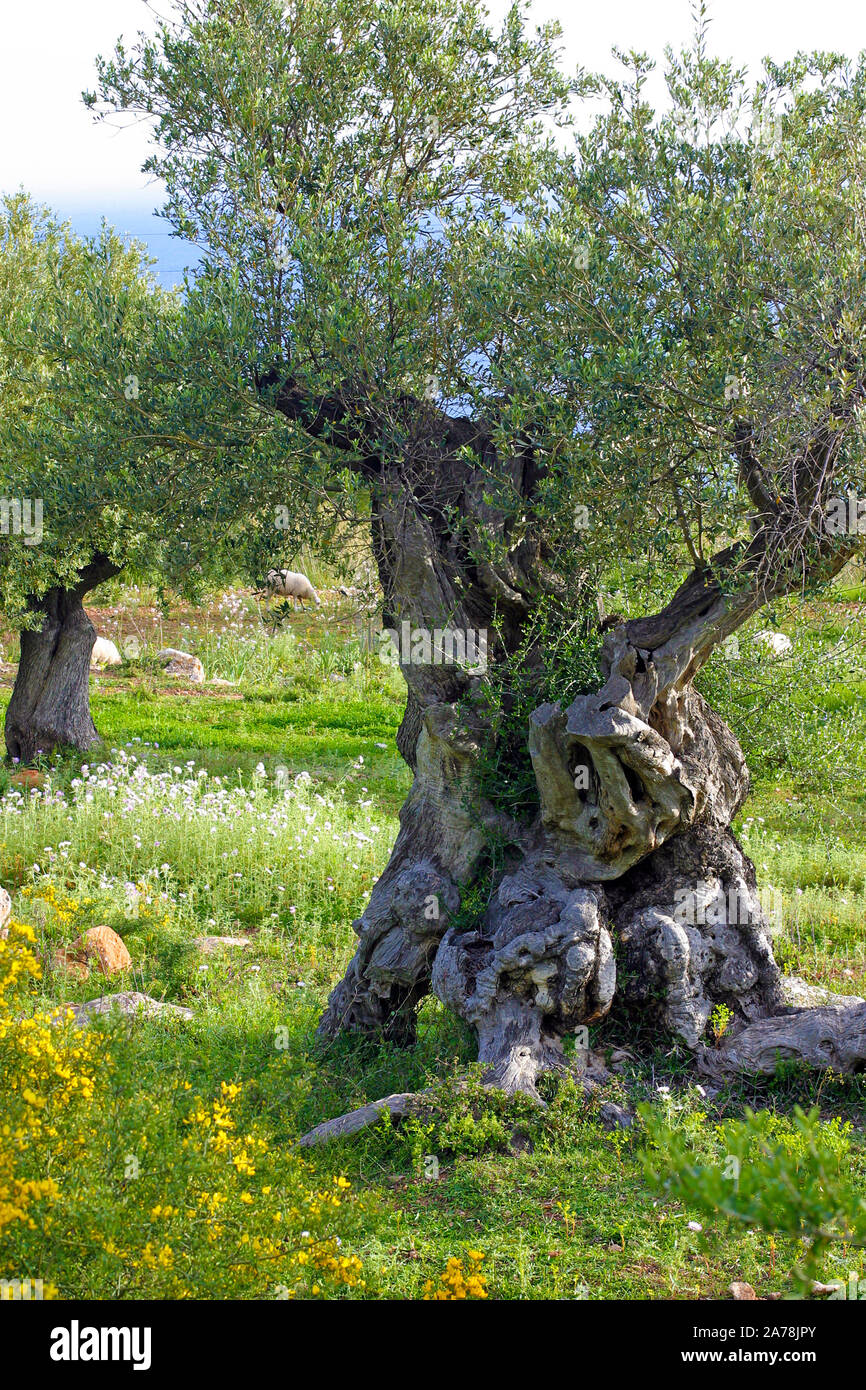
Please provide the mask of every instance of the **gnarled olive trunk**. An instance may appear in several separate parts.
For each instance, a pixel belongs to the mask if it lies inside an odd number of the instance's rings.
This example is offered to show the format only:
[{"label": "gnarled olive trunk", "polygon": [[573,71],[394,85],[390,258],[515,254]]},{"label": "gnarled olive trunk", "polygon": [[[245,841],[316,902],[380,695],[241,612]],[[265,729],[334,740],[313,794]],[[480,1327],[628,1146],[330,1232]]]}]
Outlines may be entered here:
[{"label": "gnarled olive trunk", "polygon": [[[417,732],[410,759],[416,772],[393,853],[356,928],[358,949],[322,1020],[321,1032],[383,1029],[407,1042],[413,1036],[415,1005],[429,989],[474,1027],[491,1083],[535,1096],[538,1073],[564,1066],[563,1037],[605,1017],[618,994],[622,1007],[648,1013],[695,1049],[716,1004],[724,1004],[743,1024],[771,1016],[782,1007],[781,985],[752,867],[728,829],[749,788],[745,759],[734,737],[692,686],[700,633],[708,651],[726,626],[720,613],[673,617],[656,646],[645,646],[641,624],[623,624],[605,638],[602,655],[603,686],[596,694],[579,696],[568,708],[542,703],[531,714],[526,733],[538,790],[539,813],[531,825],[518,823],[485,801],[477,784],[480,748],[491,735],[473,698],[478,677],[453,673],[449,689],[433,667],[409,663],[403,667],[410,690],[408,716]],[[400,594],[400,575],[389,569],[382,578],[396,611],[417,626],[445,626],[440,582]],[[482,622],[482,592],[489,595],[490,615],[503,586],[495,573],[453,584],[447,598],[452,620]],[[417,521],[401,497],[402,544],[391,547],[406,575],[442,576],[443,552],[419,555]],[[509,660],[530,611],[532,595],[515,556],[510,578],[517,621],[491,645],[490,660]],[[490,901],[476,922],[452,924],[463,893],[483,875]],[[503,848],[499,870],[490,878],[490,839]]]},{"label": "gnarled olive trunk", "polygon": [[104,557],[98,557],[82,571],[77,585],[70,589],[55,587],[31,605],[33,612],[43,615],[41,628],[23,630],[20,635],[20,659],[13,692],[5,715],[5,737],[8,755],[28,764],[41,753],[49,754],[57,747],[70,746],[85,751],[99,741],[89,705],[89,667],[96,631],[83,606],[84,596],[97,584],[118,571]]},{"label": "gnarled olive trunk", "polygon": [[[757,517],[750,536],[695,569],[661,613],[614,627],[602,644],[599,691],[578,696],[566,709],[545,700],[543,663],[530,635],[534,608],[560,585],[548,568],[543,529],[533,514],[539,473],[530,448],[504,460],[481,425],[409,400],[400,427],[351,406],[348,394],[312,399],[291,379],[278,388],[277,407],[346,453],[371,486],[374,549],[383,591],[385,627],[408,630],[412,651],[400,653],[409,698],[397,745],[415,774],[392,855],[355,927],[358,947],[321,1020],[320,1033],[381,1032],[411,1042],[417,1002],[430,990],[474,1028],[490,1084],[535,1096],[539,1073],[564,1066],[563,1038],[606,1016],[613,1003],[651,1017],[698,1053],[715,1005],[731,1010],[730,1058],[766,1055],[766,1024],[773,1022],[772,1042],[809,1061],[821,1044],[808,1020],[784,1011],[782,985],[752,867],[729,828],[749,789],[745,758],[733,734],[694,688],[694,679],[714,647],[774,596],[802,583],[801,542],[777,512]],[[516,821],[484,795],[481,765],[498,733],[483,691],[487,675],[436,661],[413,634],[448,631],[487,632],[487,668],[521,658],[538,697],[525,731],[537,788],[538,815],[531,824]],[[831,1020],[836,1057],[858,1066],[856,1019]],[[847,559],[845,548],[819,537],[811,562],[813,575],[835,573]],[[499,511],[488,487],[493,458],[505,492],[516,505]],[[465,890],[484,885],[487,906],[467,920]],[[595,1060],[577,1055],[591,1090]],[[316,1140],[337,1131],[323,1125]]]}]

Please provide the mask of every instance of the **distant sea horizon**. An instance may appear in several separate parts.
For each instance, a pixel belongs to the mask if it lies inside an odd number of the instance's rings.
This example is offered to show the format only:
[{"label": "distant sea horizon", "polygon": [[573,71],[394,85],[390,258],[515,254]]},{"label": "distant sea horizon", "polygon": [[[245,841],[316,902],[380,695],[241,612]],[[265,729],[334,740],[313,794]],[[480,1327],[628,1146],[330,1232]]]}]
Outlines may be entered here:
[{"label": "distant sea horizon", "polygon": [[146,199],[113,203],[108,199],[83,202],[71,196],[37,197],[36,201],[49,207],[61,221],[67,222],[79,237],[91,237],[98,234],[103,220],[126,241],[134,240],[144,244],[155,261],[152,271],[155,278],[164,289],[182,285],[185,270],[195,268],[202,254],[197,246],[172,235],[169,224],[153,210],[160,202],[160,190],[154,187],[152,200]]}]

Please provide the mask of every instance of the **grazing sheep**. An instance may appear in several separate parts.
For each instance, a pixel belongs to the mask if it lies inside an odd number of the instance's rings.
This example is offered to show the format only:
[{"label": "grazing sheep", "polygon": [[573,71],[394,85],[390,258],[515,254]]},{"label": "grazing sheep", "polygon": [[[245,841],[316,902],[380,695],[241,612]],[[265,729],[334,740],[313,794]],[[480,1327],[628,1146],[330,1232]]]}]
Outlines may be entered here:
[{"label": "grazing sheep", "polygon": [[122,664],[122,659],[117,647],[111,640],[104,637],[97,637],[91,652],[90,664],[91,668],[99,668],[111,666],[118,666]]},{"label": "grazing sheep", "polygon": [[768,630],[762,630],[754,634],[754,641],[761,646],[769,653],[778,656],[785,655],[793,650],[792,642],[785,634]]},{"label": "grazing sheep", "polygon": [[271,594],[292,599],[294,608],[296,602],[300,602],[303,610],[303,599],[313,600],[318,607],[321,603],[318,594],[306,576],[302,574],[283,569],[269,571],[266,578],[265,587]]}]

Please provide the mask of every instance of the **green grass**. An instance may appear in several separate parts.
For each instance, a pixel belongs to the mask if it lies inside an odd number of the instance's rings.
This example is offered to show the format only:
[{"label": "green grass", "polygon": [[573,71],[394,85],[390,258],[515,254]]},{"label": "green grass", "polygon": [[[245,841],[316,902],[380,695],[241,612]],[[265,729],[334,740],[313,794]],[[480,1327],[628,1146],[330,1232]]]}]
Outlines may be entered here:
[{"label": "green grass", "polygon": [[97,695],[92,702],[95,721],[108,746],[125,743],[137,736],[184,762],[192,757],[221,775],[236,769],[249,772],[260,760],[268,767],[283,764],[292,772],[307,770],[323,781],[336,782],[360,755],[370,767],[372,780],[398,807],[409,785],[408,771],[396,751],[394,739],[403,712],[400,703],[386,694],[349,695],[328,701],[279,692],[244,692],[239,700],[207,695],[178,697],[152,695],[143,699],[135,691]]},{"label": "green grass", "polygon": [[[13,797],[0,817],[0,879],[14,891],[16,916],[33,924],[45,969],[31,1004],[92,998],[95,983],[72,979],[53,966],[54,952],[88,926],[106,922],[123,935],[134,964],[122,985],[193,1007],[194,1020],[179,1026],[142,1022],[106,1027],[122,1084],[148,1092],[179,1079],[206,1095],[228,1080],[242,1084],[244,1113],[287,1152],[305,1128],[378,1096],[437,1083],[473,1061],[469,1032],[431,998],[421,1008],[417,1046],[408,1051],[344,1039],[326,1046],[315,1037],[316,1021],[354,946],[351,928],[387,858],[409,777],[393,746],[404,696],[389,670],[307,627],[304,642],[283,641],[269,669],[257,634],[247,662],[235,644],[223,668],[239,685],[182,692],[148,665],[93,680],[93,709],[106,745],[142,759],[189,803],[177,818],[162,815],[170,795],[122,814],[111,787],[96,788],[92,802],[70,803],[82,759],[58,765],[53,781],[67,798],[53,807],[35,797],[23,811]],[[367,1286],[345,1296],[413,1298],[469,1247],[481,1250],[492,1297],[626,1299],[722,1297],[732,1279],[746,1279],[762,1292],[790,1289],[794,1244],[700,1218],[701,1232],[688,1229],[694,1213],[648,1189],[638,1155],[643,1133],[605,1133],[591,1104],[563,1087],[544,1116],[517,1109],[496,1112],[480,1152],[478,1121],[446,1087],[434,1128],[381,1129],[310,1155],[315,1173],[346,1172],[362,1200],[351,1248],[363,1259]],[[763,883],[780,889],[785,910],[775,948],[786,969],[844,991],[866,993],[866,796],[856,736],[864,727],[864,686],[856,675],[786,685],[771,711],[748,693],[768,678],[759,668],[752,684],[719,669],[713,693],[742,738],[757,775],[736,827]],[[709,1126],[751,1104],[786,1110],[798,1102],[861,1122],[866,1084],[791,1072],[701,1098],[682,1048],[640,1038],[627,1040],[637,1059],[624,1074],[634,1095]],[[201,932],[247,936],[250,945],[204,957],[193,942]],[[844,618],[830,605],[813,616],[814,647],[821,650]],[[226,819],[188,811],[219,793],[239,813]],[[280,767],[313,779],[295,789],[285,815]],[[824,1271],[827,1280],[863,1264],[850,1250]],[[83,1271],[62,1293],[98,1292]],[[438,1156],[439,1178],[423,1178],[423,1154]],[[594,1036],[606,1046],[620,1042],[603,1027]],[[131,908],[127,883],[143,885]]]},{"label": "green grass", "polygon": [[[378,682],[334,684],[327,699],[296,688],[217,690],[207,687],[174,695],[171,683],[92,677],[91,709],[106,749],[130,745],[136,738],[149,745],[149,756],[154,767],[192,759],[215,774],[250,773],[262,761],[270,772],[281,764],[293,774],[305,770],[327,784],[337,783],[361,756],[369,770],[368,781],[388,809],[398,809],[411,783],[411,776],[396,750],[395,739],[406,697],[384,673]],[[10,691],[0,691],[0,711],[5,711]]]}]

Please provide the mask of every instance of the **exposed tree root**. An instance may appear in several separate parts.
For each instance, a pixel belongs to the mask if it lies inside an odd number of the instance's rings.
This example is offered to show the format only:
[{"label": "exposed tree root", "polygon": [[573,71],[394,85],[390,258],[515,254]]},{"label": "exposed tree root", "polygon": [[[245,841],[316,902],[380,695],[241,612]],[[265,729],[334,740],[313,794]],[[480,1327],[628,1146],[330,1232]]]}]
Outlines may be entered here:
[{"label": "exposed tree root", "polygon": [[[536,1083],[542,1071],[571,1076],[589,1097],[594,1095],[612,1078],[598,1053],[586,1052],[567,1062],[561,1050],[546,1056],[544,1065],[539,1065],[539,1051],[518,1045],[486,1069],[482,1084],[511,1096],[524,1095],[540,1108],[546,1108],[546,1103],[538,1093]],[[351,1137],[378,1123],[385,1112],[395,1121],[411,1114],[422,1114],[434,1104],[434,1088],[427,1088],[419,1092],[397,1093],[377,1100],[316,1126],[299,1138],[298,1147],[310,1147],[338,1139]],[[605,1128],[628,1127],[632,1122],[632,1114],[612,1101],[600,1105],[599,1118]]]},{"label": "exposed tree root", "polygon": [[394,1120],[404,1116],[420,1105],[425,1092],[411,1093],[396,1093],[365,1105],[357,1109],[320,1124],[304,1134],[298,1141],[298,1147],[311,1147],[336,1139],[350,1137],[378,1123],[383,1113],[389,1113]]},{"label": "exposed tree root", "polygon": [[[790,1008],[752,1023],[737,1022],[722,1047],[712,1048],[699,1044],[695,1050],[698,1073],[720,1082],[734,1075],[772,1074],[780,1061],[793,1060],[815,1068],[851,1074],[866,1069],[866,1002],[859,998],[835,995],[831,1004],[802,1008]],[[537,1081],[544,1072],[572,1076],[589,1096],[595,1096],[611,1078],[600,1054],[588,1051],[567,1063],[558,1038],[543,1037],[538,1013],[507,992],[496,1007],[479,1014],[479,1060],[488,1063],[483,1084],[511,1096],[525,1095],[540,1107],[546,1106],[537,1089]],[[377,1123],[385,1112],[396,1121],[411,1113],[422,1113],[434,1096],[431,1088],[422,1091],[389,1095],[321,1124],[300,1137],[299,1147],[308,1147],[352,1136]],[[605,1128],[628,1127],[633,1122],[632,1112],[611,1101],[599,1107],[599,1119]]]},{"label": "exposed tree root", "polygon": [[829,1069],[841,1073],[854,1073],[866,1068],[866,1003],[858,999],[846,1000],[845,996],[836,996],[832,1005],[801,1009],[789,1009],[777,1015],[748,1024],[734,1025],[721,1048],[701,1047],[698,1054],[699,1069],[705,1074],[719,1079],[737,1073],[773,1074],[779,1061],[793,1060],[818,1069]]}]

